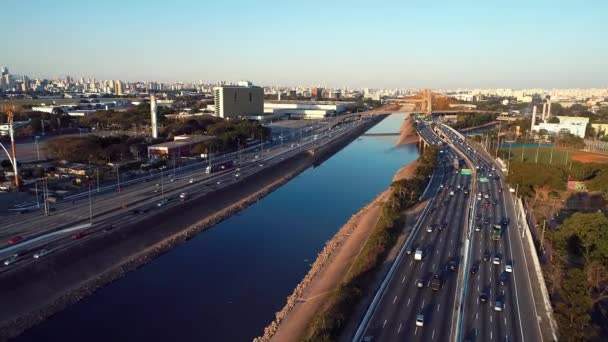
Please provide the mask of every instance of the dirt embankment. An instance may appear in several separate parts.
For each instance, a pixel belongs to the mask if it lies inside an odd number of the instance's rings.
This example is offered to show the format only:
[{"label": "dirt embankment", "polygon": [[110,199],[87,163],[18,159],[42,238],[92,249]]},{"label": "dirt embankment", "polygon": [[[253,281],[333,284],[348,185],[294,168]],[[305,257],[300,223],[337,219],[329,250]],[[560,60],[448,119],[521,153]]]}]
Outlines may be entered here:
[{"label": "dirt embankment", "polygon": [[[303,338],[309,323],[316,312],[322,308],[326,296],[338,289],[340,284],[347,275],[355,259],[362,249],[377,223],[380,217],[382,204],[390,194],[391,189],[387,189],[379,195],[350,219],[325,246],[304,278],[297,286],[292,294],[287,298],[287,302],[283,309],[275,314],[275,318],[265,329],[262,336],[253,340],[257,342],[268,341],[297,341]],[[412,162],[402,167],[394,176],[393,180],[413,177],[418,163]]]},{"label": "dirt embankment", "polygon": [[98,289],[123,276],[191,238],[200,232],[227,218],[263,197],[291,179],[307,168],[333,153],[366,130],[381,120],[380,116],[331,145],[320,149],[314,155],[304,152],[260,173],[247,178],[240,182],[199,199],[186,202],[181,206],[170,208],[144,220],[126,229],[116,230],[79,246],[55,253],[26,269],[3,276],[0,287],[0,341],[16,336],[26,329],[41,322],[51,315],[92,294]]},{"label": "dirt embankment", "polygon": [[409,144],[418,143],[418,136],[412,120],[411,116],[408,116],[403,122],[400,129],[400,134],[396,142],[396,146],[400,146]]}]

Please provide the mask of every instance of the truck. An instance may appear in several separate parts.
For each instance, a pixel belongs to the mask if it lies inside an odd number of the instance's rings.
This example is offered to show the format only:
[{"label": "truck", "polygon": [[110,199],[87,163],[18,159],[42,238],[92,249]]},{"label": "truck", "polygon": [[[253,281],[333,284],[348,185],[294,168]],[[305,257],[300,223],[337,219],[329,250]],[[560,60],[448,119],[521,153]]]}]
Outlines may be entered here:
[{"label": "truck", "polygon": [[442,283],[439,274],[435,274],[433,278],[431,283],[431,287],[433,291],[438,291],[441,287]]},{"label": "truck", "polygon": [[417,248],[415,252],[414,259],[417,260],[422,260],[423,254],[423,253],[422,249],[418,248]]},{"label": "truck", "polygon": [[492,240],[500,240],[501,232],[501,225],[497,224],[494,224],[492,228],[492,232],[491,234]]},{"label": "truck", "polygon": [[219,163],[207,166],[205,173],[209,174],[212,173],[225,170],[230,168],[234,166],[234,161],[230,160]]}]

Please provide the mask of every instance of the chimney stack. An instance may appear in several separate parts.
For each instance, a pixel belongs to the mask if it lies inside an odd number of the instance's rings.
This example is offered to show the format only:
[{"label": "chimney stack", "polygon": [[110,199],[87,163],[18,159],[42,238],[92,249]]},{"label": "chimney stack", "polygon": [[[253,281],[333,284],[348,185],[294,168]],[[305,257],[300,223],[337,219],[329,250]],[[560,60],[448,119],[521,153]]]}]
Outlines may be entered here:
[{"label": "chimney stack", "polygon": [[548,106],[547,115],[546,117],[548,120],[551,115],[551,101],[549,98],[548,102]]},{"label": "chimney stack", "polygon": [[541,118],[544,123],[545,120],[545,116],[547,109],[547,104],[545,101],[543,104],[543,109]]},{"label": "chimney stack", "polygon": [[158,138],[157,115],[157,107],[156,98],[154,94],[150,94],[150,99],[151,120],[152,138],[156,139],[157,138]]}]

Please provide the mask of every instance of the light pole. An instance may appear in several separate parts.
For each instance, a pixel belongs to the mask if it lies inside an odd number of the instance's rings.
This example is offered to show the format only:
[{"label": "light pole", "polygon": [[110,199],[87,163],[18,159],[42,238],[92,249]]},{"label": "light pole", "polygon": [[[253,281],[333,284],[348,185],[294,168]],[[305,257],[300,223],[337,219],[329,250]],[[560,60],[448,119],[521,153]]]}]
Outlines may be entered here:
[{"label": "light pole", "polygon": [[40,153],[39,149],[38,136],[35,137],[35,142],[37,153],[37,160],[40,160]]},{"label": "light pole", "polygon": [[101,191],[100,190],[99,179],[99,170],[97,166],[96,168],[96,176],[97,192]]},{"label": "light pole", "polygon": [[90,179],[88,183],[89,187],[89,220],[92,225],[92,205],[91,188],[91,184]]},{"label": "light pole", "polygon": [[36,196],[37,208],[40,208],[38,192],[37,182],[38,180],[37,178],[35,181],[35,192]]},{"label": "light pole", "polygon": [[117,182],[117,189],[119,193],[121,191],[120,184],[120,182],[119,167],[118,162],[116,166]]}]

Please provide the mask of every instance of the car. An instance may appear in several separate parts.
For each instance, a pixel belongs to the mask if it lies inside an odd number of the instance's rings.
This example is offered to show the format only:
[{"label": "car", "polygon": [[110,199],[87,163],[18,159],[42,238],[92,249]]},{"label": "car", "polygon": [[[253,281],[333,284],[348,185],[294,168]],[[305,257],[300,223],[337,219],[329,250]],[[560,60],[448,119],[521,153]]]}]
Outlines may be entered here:
[{"label": "car", "polygon": [[23,238],[22,236],[16,236],[14,237],[10,239],[9,238],[8,244],[15,244],[20,242],[24,239]]},{"label": "car", "polygon": [[151,181],[151,177],[147,177],[149,178],[145,178],[144,181],[147,182]]},{"label": "car", "polygon": [[482,302],[487,302],[489,296],[488,295],[485,291],[482,291],[479,296],[479,300]]},{"label": "car", "polygon": [[12,256],[4,261],[4,265],[7,266],[18,260],[19,254],[13,254]]},{"label": "car", "polygon": [[457,261],[453,260],[450,260],[447,265],[449,270],[452,271],[456,271],[458,267],[458,265]]},{"label": "car", "polygon": [[509,222],[509,219],[505,217],[505,218],[502,219],[501,223],[503,226],[507,226]]},{"label": "car", "polygon": [[489,195],[487,194],[485,194],[484,197],[485,199],[489,199]]},{"label": "car", "polygon": [[472,267],[471,265],[470,273],[472,274],[476,274],[478,272],[479,268],[479,263],[477,262],[475,263],[473,263]]},{"label": "car", "polygon": [[221,184],[221,181],[217,181],[216,184],[219,184],[217,185]]},{"label": "car", "polygon": [[419,288],[423,288],[424,286],[424,281],[421,279],[417,279],[416,282],[416,287]]},{"label": "car", "polygon": [[487,249],[484,253],[483,258],[484,261],[489,261],[490,259],[490,253]]},{"label": "car", "polygon": [[478,223],[475,227],[475,231],[481,231],[481,225],[479,224]]},{"label": "car", "polygon": [[505,271],[509,273],[512,273],[513,269],[512,270],[512,265],[508,263],[505,266]]},{"label": "car", "polygon": [[133,209],[129,212],[131,212],[131,214],[136,214],[140,213],[140,210],[138,209]]},{"label": "car", "polygon": [[501,261],[501,259],[499,255],[496,255],[493,259],[493,264],[498,265],[500,265]]},{"label": "car", "polygon": [[433,225],[428,225],[427,228],[427,232],[431,233],[432,231],[433,233]]},{"label": "car", "polygon": [[50,251],[46,249],[42,249],[33,255],[34,260],[35,259],[38,259],[50,253]]},{"label": "car", "polygon": [[506,272],[503,272],[499,277],[499,284],[502,286],[506,285],[508,278],[508,276]]},{"label": "car", "polygon": [[416,317],[416,321],[415,325],[420,327],[424,326],[424,316],[421,312],[419,315],[418,313]]},{"label": "car", "polygon": [[495,301],[494,310],[498,312],[502,312],[504,308],[504,304],[502,300],[498,299]]},{"label": "car", "polygon": [[78,232],[76,233],[75,233],[70,237],[74,240],[80,239],[81,238],[85,236],[86,235],[82,232]]},{"label": "car", "polygon": [[482,219],[482,215],[481,214],[477,214],[475,218],[477,220],[481,220]]},{"label": "car", "polygon": [[490,218],[485,218],[487,219],[484,219],[483,223],[487,225],[489,225],[491,222]]},{"label": "car", "polygon": [[440,279],[441,277],[440,273],[435,273],[433,276],[434,279]]},{"label": "car", "polygon": [[234,176],[238,178],[239,176],[240,178],[240,173],[235,173]]},{"label": "car", "polygon": [[174,182],[176,180],[174,178],[170,178],[170,182]]},{"label": "car", "polygon": [[19,215],[20,213],[21,215],[29,213],[29,209],[23,209],[19,211]]},{"label": "car", "polygon": [[407,255],[411,255],[413,251],[414,247],[410,247],[406,249],[406,253]]},{"label": "car", "polygon": [[446,200],[442,202],[442,206],[446,206],[448,204],[448,200]]},{"label": "car", "polygon": [[190,184],[193,184],[194,183],[194,179],[192,178],[190,178],[189,181]]}]

